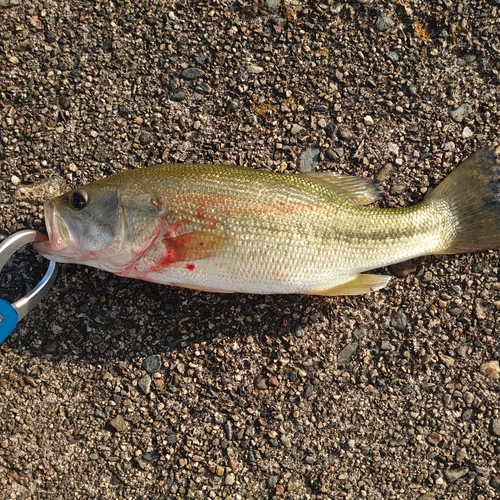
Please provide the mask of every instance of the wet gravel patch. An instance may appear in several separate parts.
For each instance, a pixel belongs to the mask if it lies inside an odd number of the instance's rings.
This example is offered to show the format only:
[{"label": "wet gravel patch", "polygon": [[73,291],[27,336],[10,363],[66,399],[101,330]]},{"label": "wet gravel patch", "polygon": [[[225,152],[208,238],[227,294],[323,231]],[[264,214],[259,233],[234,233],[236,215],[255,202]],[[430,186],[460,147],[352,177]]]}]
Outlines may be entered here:
[{"label": "wet gravel patch", "polygon": [[[329,298],[206,294],[128,280],[84,267],[64,265],[50,294],[0,348],[0,498],[263,498],[496,499],[500,490],[500,400],[498,383],[500,291],[497,251],[476,254],[418,259],[385,289],[365,296]],[[401,206],[417,202],[471,152],[488,143],[498,143],[500,75],[500,5],[495,1],[329,2],[228,0],[161,2],[36,2],[0,1],[0,235],[27,228],[43,229],[43,200],[71,187],[128,169],[168,162],[230,163],[283,172],[329,170],[377,179],[385,193],[379,206]],[[26,249],[1,276],[0,296],[12,299],[25,293],[46,269],[43,261]]]}]

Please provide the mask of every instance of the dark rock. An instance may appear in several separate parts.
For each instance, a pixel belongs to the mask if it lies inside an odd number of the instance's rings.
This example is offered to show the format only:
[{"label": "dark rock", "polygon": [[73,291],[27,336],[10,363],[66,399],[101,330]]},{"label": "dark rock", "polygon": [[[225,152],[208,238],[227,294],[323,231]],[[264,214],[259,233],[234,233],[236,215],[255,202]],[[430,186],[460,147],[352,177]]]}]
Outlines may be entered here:
[{"label": "dark rock", "polygon": [[204,71],[198,68],[186,68],[181,74],[182,78],[186,79],[187,80],[194,80],[202,77],[206,74],[205,73]]},{"label": "dark rock", "polygon": [[157,354],[153,355],[151,355],[144,359],[143,363],[142,365],[144,370],[145,370],[149,373],[153,373],[158,372],[161,368],[161,356]]}]

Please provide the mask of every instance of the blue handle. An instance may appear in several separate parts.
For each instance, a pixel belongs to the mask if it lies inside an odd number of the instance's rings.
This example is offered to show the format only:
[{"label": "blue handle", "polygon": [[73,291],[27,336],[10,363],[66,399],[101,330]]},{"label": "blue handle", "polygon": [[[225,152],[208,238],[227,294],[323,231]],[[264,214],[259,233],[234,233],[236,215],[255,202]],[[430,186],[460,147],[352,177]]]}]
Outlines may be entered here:
[{"label": "blue handle", "polygon": [[6,339],[15,328],[18,322],[18,315],[16,311],[12,306],[12,305],[3,299],[0,299],[0,344]]}]

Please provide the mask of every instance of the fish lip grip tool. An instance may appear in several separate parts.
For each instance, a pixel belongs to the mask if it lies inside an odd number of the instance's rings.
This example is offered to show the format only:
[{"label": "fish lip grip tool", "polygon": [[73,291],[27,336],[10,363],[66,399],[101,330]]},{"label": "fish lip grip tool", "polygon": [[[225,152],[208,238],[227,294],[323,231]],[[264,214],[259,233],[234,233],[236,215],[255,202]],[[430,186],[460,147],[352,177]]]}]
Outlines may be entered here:
[{"label": "fish lip grip tool", "polygon": [[[12,304],[0,298],[0,344],[4,341],[17,325],[18,321],[25,317],[42,299],[46,294],[52,285],[56,277],[58,268],[58,263],[50,261],[47,271],[40,281],[29,293]],[[16,233],[5,239],[0,245],[0,272],[10,257],[24,245],[39,241],[46,241],[47,237],[41,233],[34,230],[25,230]]]}]

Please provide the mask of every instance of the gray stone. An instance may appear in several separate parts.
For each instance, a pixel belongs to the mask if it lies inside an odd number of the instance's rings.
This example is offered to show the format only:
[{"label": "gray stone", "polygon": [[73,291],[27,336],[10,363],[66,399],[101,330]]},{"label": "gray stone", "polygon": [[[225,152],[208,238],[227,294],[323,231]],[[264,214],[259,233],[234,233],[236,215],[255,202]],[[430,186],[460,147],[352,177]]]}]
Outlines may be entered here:
[{"label": "gray stone", "polygon": [[375,28],[379,31],[385,31],[393,27],[394,23],[391,18],[390,18],[386,16],[380,16],[377,20],[375,24]]},{"label": "gray stone", "polygon": [[337,358],[337,362],[340,364],[344,364],[350,361],[351,358],[358,348],[359,344],[358,342],[353,342],[351,343],[346,346],[338,353]]},{"label": "gray stone", "polygon": [[407,325],[407,318],[405,314],[402,310],[398,310],[395,314],[392,315],[390,322],[391,326],[400,331],[404,331],[406,329]]},{"label": "gray stone", "polygon": [[126,423],[122,416],[123,415],[118,414],[117,416],[108,422],[111,427],[117,432],[122,432],[126,430]]},{"label": "gray stone", "polygon": [[399,61],[399,57],[398,53],[394,51],[391,51],[387,54],[389,59],[393,62],[395,62]]},{"label": "gray stone", "polygon": [[21,1],[22,0],[0,0],[0,8],[4,8],[13,7],[20,5]]},{"label": "gray stone", "polygon": [[149,394],[151,385],[151,378],[148,374],[139,380],[138,383],[139,388],[140,388],[145,395]]},{"label": "gray stone", "polygon": [[463,468],[455,469],[451,469],[444,472],[445,477],[446,479],[449,483],[453,483],[455,482],[464,476],[469,472],[469,468],[467,467],[461,467]]},{"label": "gray stone", "polygon": [[293,124],[291,128],[291,134],[294,135],[295,135],[302,131],[302,127],[301,126],[297,124]]},{"label": "gray stone", "polygon": [[492,420],[491,425],[491,432],[496,436],[500,437],[500,418],[496,418]]},{"label": "gray stone", "polygon": [[462,122],[472,111],[471,105],[467,104],[463,104],[457,108],[449,111],[449,115],[452,120],[458,123]]},{"label": "gray stone", "polygon": [[161,358],[159,354],[154,354],[156,355],[151,355],[144,359],[142,366],[144,370],[145,370],[149,373],[154,373],[159,371],[161,367]]},{"label": "gray stone", "polygon": [[171,100],[177,102],[183,101],[185,99],[187,95],[185,91],[182,90],[177,92],[171,96]]},{"label": "gray stone", "polygon": [[299,172],[309,172],[314,171],[319,161],[319,157],[320,149],[316,146],[312,146],[303,151],[300,156],[299,161]]},{"label": "gray stone", "polygon": [[279,10],[280,6],[280,0],[265,0],[265,7],[270,10],[272,11],[276,11]]},{"label": "gray stone", "polygon": [[464,411],[462,415],[462,420],[464,421],[468,421],[472,418],[474,413],[472,409],[468,409]]},{"label": "gray stone", "polygon": [[499,491],[500,491],[500,476],[492,476],[490,480],[490,485],[494,490]]},{"label": "gray stone", "polygon": [[194,80],[202,77],[206,74],[205,73],[202,69],[196,68],[186,68],[181,74],[182,77],[187,80]]},{"label": "gray stone", "polygon": [[167,436],[167,442],[170,444],[176,444],[179,439],[178,435],[174,434],[171,434]]},{"label": "gray stone", "polygon": [[469,138],[471,138],[474,134],[472,130],[467,126],[466,125],[462,131],[462,137],[466,139]]},{"label": "gray stone", "polygon": [[390,342],[386,341],[382,341],[381,345],[381,349],[384,351],[391,351],[395,350],[395,348]]}]

